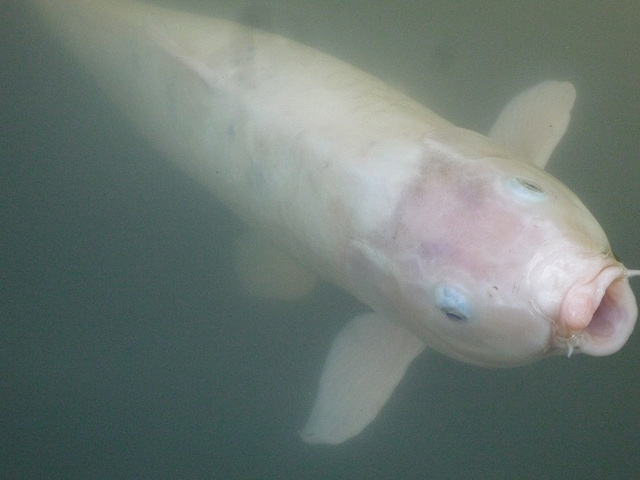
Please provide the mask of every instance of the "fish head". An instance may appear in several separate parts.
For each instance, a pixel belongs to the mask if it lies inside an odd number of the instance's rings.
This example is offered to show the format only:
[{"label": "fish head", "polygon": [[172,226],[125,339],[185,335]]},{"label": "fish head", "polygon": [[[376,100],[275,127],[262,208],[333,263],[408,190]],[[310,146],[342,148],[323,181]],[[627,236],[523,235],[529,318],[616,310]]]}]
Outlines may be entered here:
[{"label": "fish head", "polygon": [[385,272],[377,277],[386,285],[371,295],[371,302],[389,315],[397,317],[430,347],[456,359],[484,366],[510,366],[526,363],[555,354],[569,355],[579,352],[599,356],[612,354],[623,346],[632,332],[637,316],[636,301],[628,282],[629,272],[613,255],[605,233],[587,208],[567,187],[543,170],[509,158],[500,156],[454,162],[429,160],[428,171],[404,191],[383,243],[374,249],[375,263]]}]

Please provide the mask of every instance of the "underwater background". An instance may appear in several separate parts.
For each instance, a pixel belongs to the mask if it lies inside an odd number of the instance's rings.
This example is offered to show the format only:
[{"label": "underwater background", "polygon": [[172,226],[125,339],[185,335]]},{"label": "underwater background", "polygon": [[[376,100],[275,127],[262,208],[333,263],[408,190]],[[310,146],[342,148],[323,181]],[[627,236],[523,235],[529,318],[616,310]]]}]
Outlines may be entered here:
[{"label": "underwater background", "polygon": [[[94,83],[28,12],[25,0],[0,0],[0,479],[411,479],[613,479],[636,478],[640,469],[640,332],[612,357],[557,357],[516,369],[486,370],[457,363],[430,352],[416,359],[380,416],[359,436],[339,446],[308,446],[296,436],[309,413],[326,353],[338,330],[363,306],[329,285],[322,285],[312,297],[292,304],[254,299],[240,292],[232,271],[233,240],[245,228],[205,190],[178,172],[127,124]],[[153,3],[237,19],[307,43],[376,75],[460,126],[486,133],[504,104],[519,92],[547,78],[574,82],[578,95],[568,132],[547,167],[580,197],[602,224],[616,253],[629,269],[640,267],[640,2],[538,1],[333,1],[222,2],[181,0]],[[640,280],[632,279],[634,292],[640,294]]]}]

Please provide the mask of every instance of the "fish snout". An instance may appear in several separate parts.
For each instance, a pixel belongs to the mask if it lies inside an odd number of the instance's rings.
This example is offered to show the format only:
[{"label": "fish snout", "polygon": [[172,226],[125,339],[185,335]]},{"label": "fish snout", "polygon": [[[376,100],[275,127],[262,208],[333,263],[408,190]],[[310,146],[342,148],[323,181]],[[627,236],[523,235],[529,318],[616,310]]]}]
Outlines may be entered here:
[{"label": "fish snout", "polygon": [[635,297],[629,285],[627,270],[620,265],[605,267],[592,281],[574,286],[568,292],[561,305],[555,342],[557,347],[567,352],[569,357],[575,350],[594,356],[603,356],[615,353],[626,343],[634,328],[637,316],[637,307]]}]

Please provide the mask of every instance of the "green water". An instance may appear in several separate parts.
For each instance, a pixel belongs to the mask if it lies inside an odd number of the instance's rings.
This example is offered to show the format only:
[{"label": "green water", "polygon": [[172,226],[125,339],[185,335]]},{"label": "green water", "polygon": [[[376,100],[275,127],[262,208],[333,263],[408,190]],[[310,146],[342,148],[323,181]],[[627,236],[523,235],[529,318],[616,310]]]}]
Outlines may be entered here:
[{"label": "green water", "polygon": [[[34,24],[18,0],[0,2],[0,478],[18,479],[628,479],[640,473],[640,338],[637,333],[620,353],[608,358],[556,358],[523,368],[493,371],[465,366],[432,354],[418,358],[380,416],[358,438],[337,447],[310,447],[295,436],[308,414],[326,351],[335,333],[361,306],[327,285],[308,301],[291,305],[251,299],[237,292],[230,259],[232,241],[242,226],[204,191],[167,165],[117,114],[86,75]],[[504,103],[516,93],[543,79],[571,80],[579,94],[568,133],[548,166],[583,199],[605,228],[618,257],[630,268],[640,268],[639,232],[640,178],[640,3],[622,2],[276,2],[266,7],[200,0],[178,6],[245,19],[304,41],[377,75],[460,125],[486,132]]]}]

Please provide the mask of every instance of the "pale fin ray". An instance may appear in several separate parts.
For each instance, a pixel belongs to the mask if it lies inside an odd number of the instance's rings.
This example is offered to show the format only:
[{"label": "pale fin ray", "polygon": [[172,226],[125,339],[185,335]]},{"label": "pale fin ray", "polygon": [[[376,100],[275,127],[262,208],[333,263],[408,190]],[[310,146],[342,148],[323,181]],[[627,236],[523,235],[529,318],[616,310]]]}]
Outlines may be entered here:
[{"label": "pale fin ray", "polygon": [[551,155],[566,131],[570,118],[570,113],[576,98],[575,88],[568,82],[545,81],[518,95],[505,106],[489,133],[489,137],[515,154],[524,161],[542,169],[545,167]]},{"label": "pale fin ray", "polygon": [[235,246],[235,265],[240,283],[247,292],[260,298],[273,298],[291,301],[299,299],[311,293],[317,284],[317,277],[301,266],[262,236],[254,232],[247,232],[238,239]]},{"label": "pale fin ray", "polygon": [[358,434],[374,419],[385,404],[404,375],[410,363],[425,347],[421,340],[398,324],[377,313],[369,313],[353,318],[343,329],[333,343],[321,377],[318,395],[309,419],[301,434],[302,439],[309,443],[323,443],[336,444],[344,441]]}]

